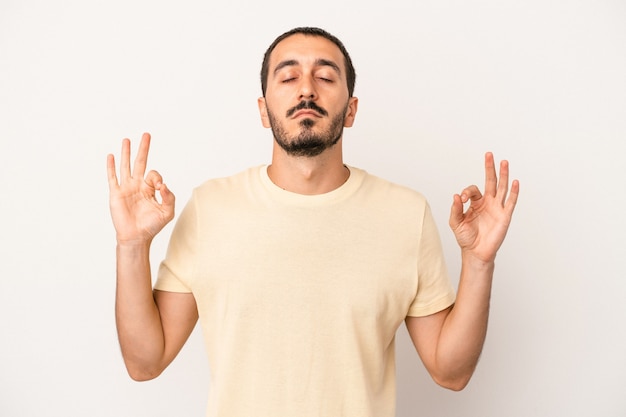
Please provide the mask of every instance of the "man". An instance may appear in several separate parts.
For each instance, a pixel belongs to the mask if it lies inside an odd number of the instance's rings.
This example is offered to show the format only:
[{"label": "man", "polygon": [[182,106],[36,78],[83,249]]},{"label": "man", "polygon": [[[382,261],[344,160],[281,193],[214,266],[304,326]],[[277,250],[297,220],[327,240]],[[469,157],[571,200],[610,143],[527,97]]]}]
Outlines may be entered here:
[{"label": "man", "polygon": [[467,384],[475,368],[485,339],[495,255],[507,232],[520,187],[516,180],[508,191],[508,162],[502,161],[498,180],[492,154],[485,156],[486,181],[484,195],[473,185],[454,196],[449,223],[462,250],[462,271],[456,296],[447,276],[439,239],[428,205],[420,194],[345,165],[342,156],[342,130],[353,125],[359,101],[353,95],[355,73],[348,53],[337,38],[318,28],[297,28],[278,37],[266,52],[261,74],[263,95],[258,102],[263,127],[271,128],[275,139],[271,165],[253,168],[228,178],[212,180],[198,187],[178,219],[154,289],[151,285],[149,254],[151,240],[174,216],[174,196],[155,170],[145,174],[150,136],[144,133],[131,173],[129,139],[123,141],[119,182],[112,154],[108,158],[111,212],[117,235],[117,284],[116,307],[117,328],[125,364],[132,379],[145,380],[158,376],[178,354],[200,316],[212,374],[207,416],[393,416],[395,412],[394,334],[404,320],[419,356],[436,383],[457,391]]}]

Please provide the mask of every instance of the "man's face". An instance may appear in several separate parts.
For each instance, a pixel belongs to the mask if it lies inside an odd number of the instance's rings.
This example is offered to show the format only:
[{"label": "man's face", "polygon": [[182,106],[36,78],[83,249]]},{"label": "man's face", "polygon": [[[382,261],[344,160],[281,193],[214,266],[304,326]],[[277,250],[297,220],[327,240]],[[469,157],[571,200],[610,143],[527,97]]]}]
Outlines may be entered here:
[{"label": "man's face", "polygon": [[290,155],[310,157],[318,155],[335,145],[341,138],[344,127],[352,127],[357,105],[357,99],[349,97],[345,71],[344,57],[335,44],[322,37],[297,34],[285,39],[278,44],[270,56],[266,95],[258,100],[264,127],[271,127],[277,144]]}]

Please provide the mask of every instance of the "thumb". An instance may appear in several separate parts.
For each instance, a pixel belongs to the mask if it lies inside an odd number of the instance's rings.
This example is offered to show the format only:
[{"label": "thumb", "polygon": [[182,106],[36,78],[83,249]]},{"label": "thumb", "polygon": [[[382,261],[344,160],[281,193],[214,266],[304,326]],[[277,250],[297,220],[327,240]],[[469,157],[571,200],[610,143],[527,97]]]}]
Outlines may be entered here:
[{"label": "thumb", "polygon": [[459,194],[455,194],[453,197],[453,202],[451,208],[449,221],[449,225],[454,231],[458,227],[463,220],[463,203]]},{"label": "thumb", "polygon": [[160,194],[161,198],[161,206],[166,214],[168,221],[174,219],[175,205],[175,196],[164,183],[160,183],[158,190]]},{"label": "thumb", "polygon": [[162,183],[160,183],[158,190],[161,196],[162,202],[163,205],[167,207],[173,207],[175,203],[175,195],[169,189],[166,184]]}]

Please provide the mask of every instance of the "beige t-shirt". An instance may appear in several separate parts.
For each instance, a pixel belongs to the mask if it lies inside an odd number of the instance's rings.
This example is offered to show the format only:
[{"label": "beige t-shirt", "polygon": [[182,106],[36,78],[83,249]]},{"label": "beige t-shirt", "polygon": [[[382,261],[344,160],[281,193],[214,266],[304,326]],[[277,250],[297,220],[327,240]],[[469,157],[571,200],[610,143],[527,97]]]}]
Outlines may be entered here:
[{"label": "beige t-shirt", "polygon": [[161,265],[155,288],[165,291],[193,293],[197,303],[211,371],[207,417],[348,417],[390,417],[395,415],[395,366],[394,341],[396,330],[407,316],[425,316],[442,310],[453,304],[455,295],[447,274],[438,234],[426,200],[418,193],[350,167],[351,175],[344,185],[326,194],[309,196],[288,192],[274,185],[268,177],[266,165],[249,169],[232,177],[208,181],[196,189],[174,227],[166,258]]}]

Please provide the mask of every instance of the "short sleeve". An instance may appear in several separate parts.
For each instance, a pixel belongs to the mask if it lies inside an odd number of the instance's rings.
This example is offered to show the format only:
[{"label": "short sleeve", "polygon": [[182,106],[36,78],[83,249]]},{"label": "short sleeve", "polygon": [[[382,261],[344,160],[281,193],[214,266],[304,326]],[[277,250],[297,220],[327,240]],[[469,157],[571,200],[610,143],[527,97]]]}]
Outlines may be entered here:
[{"label": "short sleeve", "polygon": [[178,219],[171,235],[165,259],[160,264],[154,289],[172,292],[187,293],[191,292],[191,288],[190,283],[194,275],[196,267],[197,237],[197,203],[194,194],[182,211]]},{"label": "short sleeve", "polygon": [[445,309],[455,302],[455,291],[448,275],[439,234],[428,203],[426,205],[422,225],[418,251],[417,268],[418,283],[416,296],[410,307],[407,315],[417,317],[430,315]]}]

